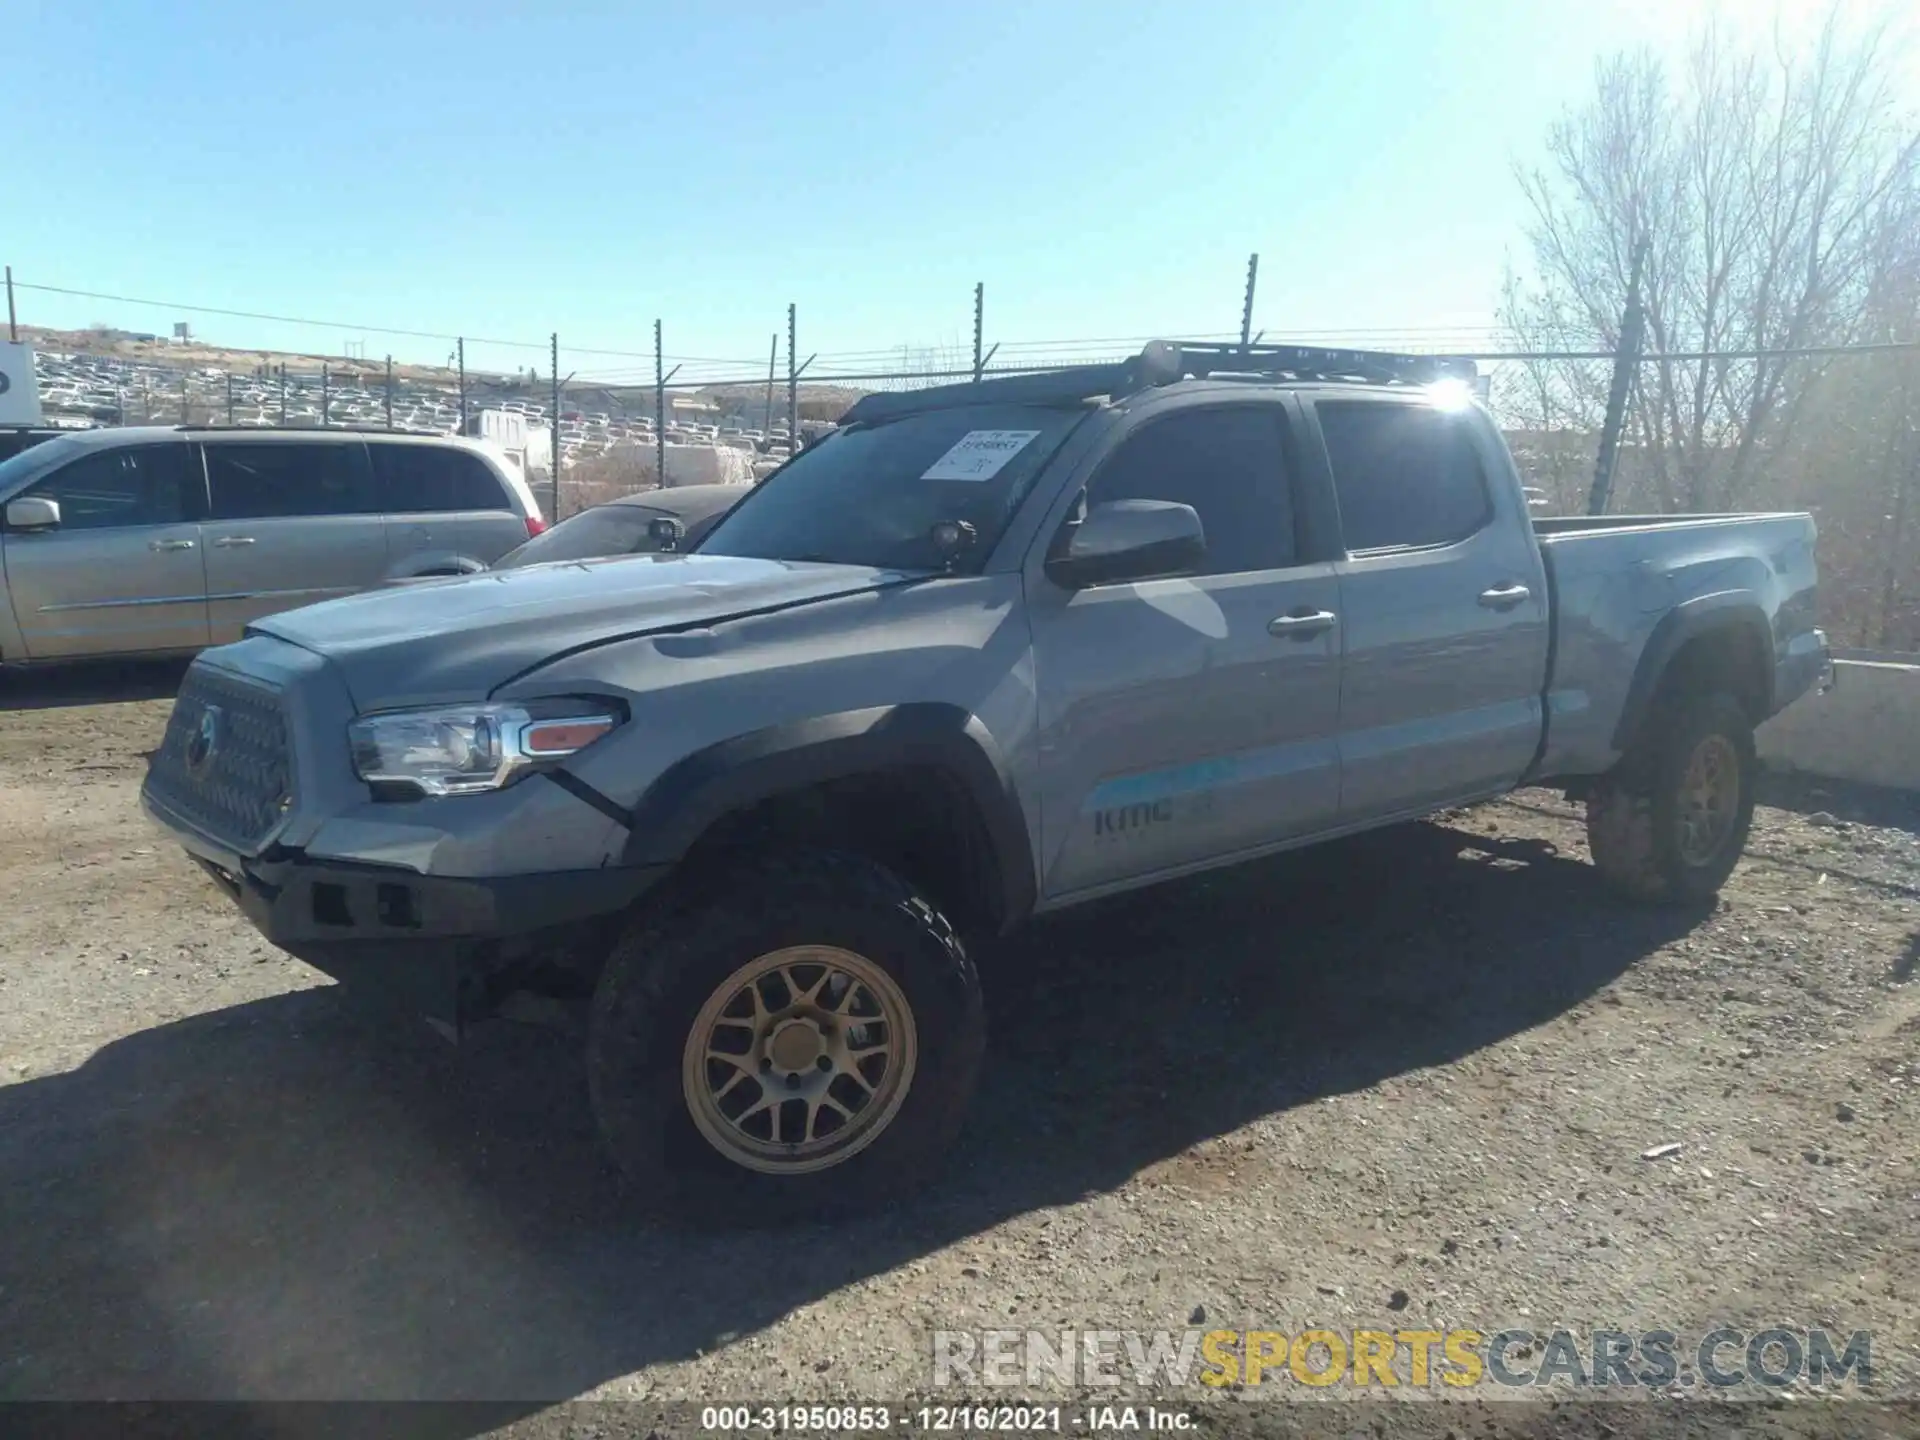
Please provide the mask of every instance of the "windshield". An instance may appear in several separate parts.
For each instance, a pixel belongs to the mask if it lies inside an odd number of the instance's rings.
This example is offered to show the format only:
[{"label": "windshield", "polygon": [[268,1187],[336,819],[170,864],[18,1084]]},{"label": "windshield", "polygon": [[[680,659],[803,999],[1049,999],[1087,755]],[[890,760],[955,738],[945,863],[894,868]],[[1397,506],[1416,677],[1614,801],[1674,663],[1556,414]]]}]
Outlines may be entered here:
[{"label": "windshield", "polygon": [[974,571],[991,550],[1038,473],[1085,411],[994,404],[946,409],[843,430],[802,453],[753,491],[699,546],[701,553],[765,559],[820,561],[905,570],[945,568],[947,559],[930,534],[937,522],[958,521],[972,526],[977,535],[956,568]]},{"label": "windshield", "polygon": [[654,548],[647,533],[650,522],[664,513],[646,506],[611,504],[578,513],[506,554],[492,567],[497,570],[557,561],[569,561],[627,554]]}]

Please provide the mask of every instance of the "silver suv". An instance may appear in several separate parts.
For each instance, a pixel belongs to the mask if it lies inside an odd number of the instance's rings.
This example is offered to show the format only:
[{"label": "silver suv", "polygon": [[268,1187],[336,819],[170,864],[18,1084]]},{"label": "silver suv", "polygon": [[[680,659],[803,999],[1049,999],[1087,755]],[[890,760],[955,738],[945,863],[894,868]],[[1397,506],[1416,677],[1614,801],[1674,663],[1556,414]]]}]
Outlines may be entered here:
[{"label": "silver suv", "polygon": [[0,664],[188,652],[238,639],[248,623],[267,614],[366,589],[398,577],[474,573],[546,528],[536,502],[518,471],[480,444],[446,437],[317,430],[123,428],[78,432],[33,447],[0,465],[0,578]]}]

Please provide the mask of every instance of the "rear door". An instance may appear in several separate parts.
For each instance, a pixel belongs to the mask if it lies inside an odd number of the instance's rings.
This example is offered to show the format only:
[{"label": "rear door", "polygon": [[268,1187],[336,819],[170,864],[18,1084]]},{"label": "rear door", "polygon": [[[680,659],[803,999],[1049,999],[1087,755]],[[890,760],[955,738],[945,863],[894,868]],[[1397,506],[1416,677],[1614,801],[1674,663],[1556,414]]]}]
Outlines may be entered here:
[{"label": "rear door", "polygon": [[210,514],[204,526],[209,624],[214,644],[237,640],[246,624],[261,616],[359,591],[380,584],[387,574],[387,545],[362,447],[357,441],[287,438],[222,438],[203,444]]},{"label": "rear door", "polygon": [[458,568],[463,562],[489,564],[528,539],[525,522],[514,507],[500,478],[481,457],[456,446],[370,440],[369,451],[379,487],[394,564],[414,575],[441,565]]},{"label": "rear door", "polygon": [[39,480],[22,494],[58,502],[62,521],[54,530],[4,535],[5,579],[29,659],[46,660],[111,654],[193,650],[208,644],[206,589],[200,545],[200,496],[195,456],[185,441],[112,448],[82,456]]},{"label": "rear door", "polygon": [[1146,407],[1113,449],[1093,458],[1084,503],[1147,498],[1189,504],[1201,517],[1209,553],[1200,573],[1065,592],[1044,576],[1044,554],[1029,563],[1027,589],[1039,710],[1045,899],[1058,902],[1146,878],[1204,866],[1334,826],[1338,800],[1339,596],[1334,567],[1307,540],[1288,460],[1290,405],[1279,395],[1226,402],[1179,399]]},{"label": "rear door", "polygon": [[1361,823],[1494,793],[1511,786],[1532,762],[1540,737],[1549,622],[1543,568],[1517,485],[1500,482],[1498,445],[1476,409],[1449,410],[1411,397],[1357,395],[1316,400],[1313,410],[1338,503],[1345,558],[1338,564],[1346,645],[1340,707],[1341,823]]}]

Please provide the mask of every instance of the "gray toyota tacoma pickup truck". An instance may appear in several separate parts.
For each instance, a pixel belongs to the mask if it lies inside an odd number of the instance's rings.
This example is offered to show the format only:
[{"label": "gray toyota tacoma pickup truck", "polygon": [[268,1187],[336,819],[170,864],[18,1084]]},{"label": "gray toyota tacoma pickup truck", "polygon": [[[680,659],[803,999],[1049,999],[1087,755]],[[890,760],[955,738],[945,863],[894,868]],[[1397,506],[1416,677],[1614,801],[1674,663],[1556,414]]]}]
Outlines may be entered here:
[{"label": "gray toyota tacoma pickup truck", "polygon": [[775,471],[690,552],[536,566],[356,596],[264,618],[189,669],[143,789],[144,804],[273,943],[342,981],[463,1026],[523,991],[583,1004],[592,1106],[609,1151],[643,1197],[694,1216],[820,1215],[882,1203],[929,1176],[960,1126],[985,1042],[976,953],[1033,914],[1544,783],[1584,798],[1598,872],[1635,900],[1696,903],[1717,891],[1743,850],[1754,801],[1754,726],[1821,680],[1828,650],[1815,621],[1815,526],[1806,514],[1534,519],[1501,436],[1456,362],[1292,347],[1155,346],[1124,363],[862,399],[834,435]]}]

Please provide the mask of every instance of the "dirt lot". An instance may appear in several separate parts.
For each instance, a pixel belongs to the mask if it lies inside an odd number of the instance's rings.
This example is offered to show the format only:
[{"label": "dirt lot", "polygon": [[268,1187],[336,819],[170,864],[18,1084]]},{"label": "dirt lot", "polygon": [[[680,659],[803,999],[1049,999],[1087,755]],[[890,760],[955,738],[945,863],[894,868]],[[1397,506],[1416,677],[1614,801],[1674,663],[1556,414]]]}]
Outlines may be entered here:
[{"label": "dirt lot", "polygon": [[[425,1030],[372,1023],[336,1005],[322,979],[266,946],[137,814],[135,792],[176,676],[163,671],[0,681],[0,1397],[890,1397],[925,1393],[933,1327],[1156,1328],[1452,1325],[1704,1330],[1782,1324],[1872,1330],[1877,1390],[1920,1391],[1920,811],[1886,796],[1771,790],[1747,861],[1711,915],[1626,911],[1603,897],[1588,867],[1575,808],[1546,793],[1074,912],[1035,927],[993,965],[993,1047],[974,1122],[943,1186],[914,1210],[832,1230],[688,1237],[636,1224],[595,1154],[574,1047],[554,1032],[502,1024],[457,1051]],[[1249,1388],[1215,1410],[1279,1397]]]}]

